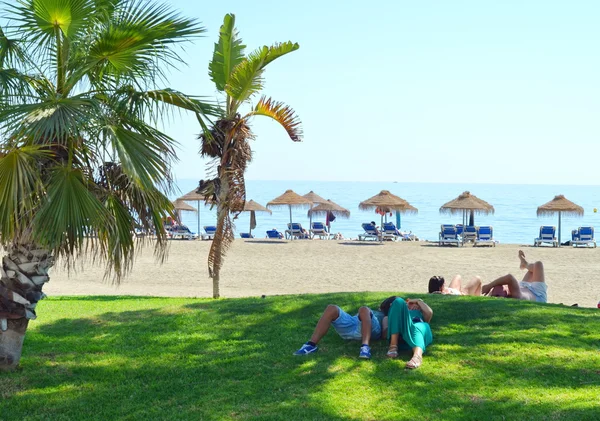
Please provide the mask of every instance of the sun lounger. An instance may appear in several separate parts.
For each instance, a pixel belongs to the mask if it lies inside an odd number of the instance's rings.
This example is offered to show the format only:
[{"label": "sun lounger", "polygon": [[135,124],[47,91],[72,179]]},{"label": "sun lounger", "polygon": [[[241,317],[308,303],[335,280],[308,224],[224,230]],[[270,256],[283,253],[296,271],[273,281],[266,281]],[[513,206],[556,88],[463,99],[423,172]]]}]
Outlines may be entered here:
[{"label": "sun lounger", "polygon": [[460,247],[461,241],[457,233],[456,227],[453,225],[441,225],[441,230],[439,234],[439,245],[451,244],[455,244]]},{"label": "sun lounger", "polygon": [[556,231],[556,227],[552,226],[540,226],[540,232],[539,237],[534,240],[534,246],[536,247],[544,243],[552,244],[553,247],[558,247],[558,241],[555,235]]},{"label": "sun lounger", "polygon": [[321,239],[326,238],[324,239],[329,239],[330,235],[327,231],[325,226],[326,225],[321,222],[313,222],[310,231],[313,239],[316,235],[317,236]]},{"label": "sun lounger", "polygon": [[380,240],[380,236],[377,231],[375,226],[369,223],[363,223],[362,226],[364,232],[363,234],[359,234],[358,239],[361,241],[369,239],[378,240]]},{"label": "sun lounger", "polygon": [[572,235],[573,239],[572,239],[571,243],[574,247],[582,245],[588,246],[589,245],[593,245],[594,249],[596,247],[596,243],[594,237],[594,227],[579,227],[578,230],[573,230]]},{"label": "sun lounger", "polygon": [[457,231],[457,235],[460,236],[462,236],[464,231],[464,225],[460,224],[456,224],[455,226]]},{"label": "sun lounger", "polygon": [[213,240],[216,232],[216,226],[204,226],[203,228],[205,232],[206,233],[202,235],[202,240]]},{"label": "sun lounger", "polygon": [[280,232],[275,229],[271,230],[266,231],[267,237],[267,238],[272,239],[282,239],[283,237],[283,236]]},{"label": "sun lounger", "polygon": [[246,239],[250,239],[255,237],[252,234],[248,233],[240,233],[240,237]]},{"label": "sun lounger", "polygon": [[482,226],[477,228],[477,237],[474,242],[474,246],[482,245],[486,245],[495,246],[496,242],[493,238],[493,228],[490,226]]},{"label": "sun lounger", "polygon": [[474,242],[477,238],[477,227],[473,226],[464,226],[462,237],[463,243],[466,242]]},{"label": "sun lounger", "polygon": [[285,232],[285,237],[287,238],[291,238],[293,237],[299,239],[304,239],[308,238],[308,237],[300,223],[295,223],[289,224],[288,222],[288,228]]},{"label": "sun lounger", "polygon": [[395,241],[402,237],[401,236],[401,235],[394,224],[390,222],[387,222],[383,224],[382,229],[383,240],[389,239],[393,241]]}]

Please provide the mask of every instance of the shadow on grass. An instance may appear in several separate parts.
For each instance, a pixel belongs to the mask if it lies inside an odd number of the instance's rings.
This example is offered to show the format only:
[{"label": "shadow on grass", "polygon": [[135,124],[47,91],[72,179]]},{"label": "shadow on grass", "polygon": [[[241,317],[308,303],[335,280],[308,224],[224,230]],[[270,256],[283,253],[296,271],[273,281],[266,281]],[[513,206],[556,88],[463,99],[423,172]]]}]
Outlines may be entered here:
[{"label": "shadow on grass", "polygon": [[[432,327],[436,340],[425,355],[424,366],[413,373],[402,368],[409,354],[402,354],[399,362],[385,359],[385,340],[373,344],[373,361],[357,360],[359,344],[343,341],[331,331],[321,342],[319,352],[307,357],[292,357],[292,352],[308,339],[325,306],[335,302],[352,314],[364,303],[374,308],[390,293],[352,293],[217,300],[178,300],[176,305],[166,298],[161,308],[134,309],[137,297],[101,297],[97,302],[110,310],[96,315],[77,314],[37,326],[27,335],[22,371],[0,378],[5,399],[0,402],[0,414],[12,414],[11,418],[32,418],[31,408],[36,407],[38,419],[118,419],[281,419],[342,420],[415,418],[424,419],[593,419],[592,406],[578,405],[584,390],[600,390],[600,375],[591,369],[599,338],[600,320],[593,310],[484,298],[412,295],[426,299],[435,311]],[[43,311],[52,311],[53,300],[48,300]],[[90,296],[78,300],[94,304]]]}]

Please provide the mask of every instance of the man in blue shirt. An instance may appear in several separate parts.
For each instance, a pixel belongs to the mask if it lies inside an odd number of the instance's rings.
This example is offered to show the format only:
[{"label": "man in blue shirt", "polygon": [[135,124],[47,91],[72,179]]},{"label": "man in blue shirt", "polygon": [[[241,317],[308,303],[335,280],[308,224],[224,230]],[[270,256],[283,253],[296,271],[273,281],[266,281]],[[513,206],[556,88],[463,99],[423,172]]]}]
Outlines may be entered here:
[{"label": "man in blue shirt", "polygon": [[374,311],[365,306],[360,307],[358,313],[353,316],[347,313],[336,305],[328,305],[317,324],[313,333],[309,341],[302,345],[303,346],[293,354],[298,356],[310,354],[316,352],[318,348],[317,344],[325,335],[328,331],[330,326],[333,326],[336,331],[343,339],[352,340],[360,340],[362,344],[360,348],[359,358],[366,359],[371,359],[370,339],[377,340],[386,337],[386,332],[382,329],[383,323],[384,313],[380,311]]}]

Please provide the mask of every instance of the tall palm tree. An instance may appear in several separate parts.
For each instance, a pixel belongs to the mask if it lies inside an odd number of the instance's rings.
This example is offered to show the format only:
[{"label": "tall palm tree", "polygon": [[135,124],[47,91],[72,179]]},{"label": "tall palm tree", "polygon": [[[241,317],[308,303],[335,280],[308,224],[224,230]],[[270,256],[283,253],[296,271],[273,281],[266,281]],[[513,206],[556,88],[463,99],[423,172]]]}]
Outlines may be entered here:
[{"label": "tall palm tree", "polygon": [[201,155],[212,158],[212,176],[210,180],[201,181],[198,192],[212,199],[217,207],[217,230],[208,257],[209,274],[213,281],[213,298],[219,298],[219,277],[225,252],[233,240],[233,225],[229,214],[243,211],[246,196],[244,176],[247,165],[251,160],[252,153],[249,141],[255,138],[248,122],[255,116],[264,116],[269,117],[281,124],[293,141],[301,141],[302,133],[299,119],[291,108],[282,103],[263,96],[242,116],[242,111],[262,89],[264,85],[263,74],[266,66],[274,60],[299,48],[297,43],[287,42],[261,47],[246,56],[244,53],[245,47],[235,27],[235,15],[227,14],[220,29],[219,39],[215,46],[212,60],[209,65],[209,74],[219,92],[224,95],[223,116],[199,137],[202,141]]},{"label": "tall palm tree", "polygon": [[165,69],[183,62],[178,53],[184,45],[204,31],[197,21],[182,17],[166,6],[142,0],[16,0],[4,4],[3,16],[12,25],[0,33],[0,241],[4,248],[0,284],[0,369],[12,369],[18,364],[28,321],[35,317],[35,305],[44,295],[41,289],[49,279],[48,271],[58,257],[69,267],[82,254],[106,263],[106,274],[118,282],[131,266],[138,243],[132,236],[135,227],[156,233],[155,251],[159,257],[165,257],[166,241],[162,220],[174,212],[166,195],[171,187],[171,164],[176,158],[175,141],[156,127],[168,112],[181,108],[192,111],[202,120],[205,114],[216,111],[196,98],[158,86],[166,81]]}]

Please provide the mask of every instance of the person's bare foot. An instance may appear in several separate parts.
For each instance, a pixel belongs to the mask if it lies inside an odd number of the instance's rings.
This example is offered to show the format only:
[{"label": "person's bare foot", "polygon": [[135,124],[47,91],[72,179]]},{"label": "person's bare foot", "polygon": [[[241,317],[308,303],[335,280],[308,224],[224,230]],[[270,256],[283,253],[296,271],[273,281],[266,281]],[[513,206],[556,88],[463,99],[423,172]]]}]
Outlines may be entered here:
[{"label": "person's bare foot", "polygon": [[523,251],[521,250],[519,250],[518,254],[520,261],[520,269],[526,269],[528,264],[526,260],[525,259],[525,255]]}]

